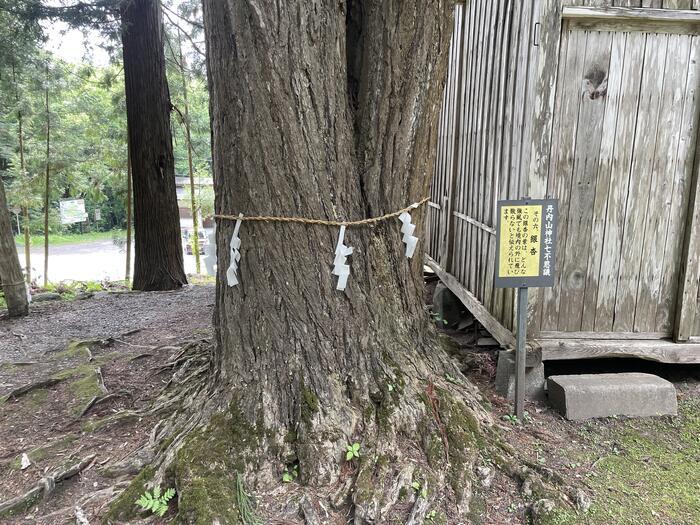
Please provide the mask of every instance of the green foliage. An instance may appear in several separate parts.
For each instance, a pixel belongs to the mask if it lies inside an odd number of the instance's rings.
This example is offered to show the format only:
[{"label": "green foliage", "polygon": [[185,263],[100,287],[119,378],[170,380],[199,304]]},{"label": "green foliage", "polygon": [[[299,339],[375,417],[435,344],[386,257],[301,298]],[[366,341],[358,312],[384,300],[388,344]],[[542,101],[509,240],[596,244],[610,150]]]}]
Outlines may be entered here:
[{"label": "green foliage", "polygon": [[420,481],[414,480],[411,484],[412,489],[421,497],[425,499],[427,496],[427,488],[423,487]]},{"label": "green foliage", "polygon": [[174,497],[176,493],[174,489],[170,488],[161,493],[160,487],[155,487],[151,493],[147,489],[136,502],[140,507],[161,517],[168,511],[168,502]]},{"label": "green foliage", "polygon": [[360,458],[360,444],[356,442],[350,445],[347,445],[346,450],[346,461],[351,461],[356,458]]},{"label": "green foliage", "polygon": [[240,518],[243,525],[261,525],[262,521],[257,516],[254,511],[254,507],[252,502],[244,487],[242,478],[238,472],[236,472],[236,496]]},{"label": "green foliage", "polygon": [[527,424],[533,422],[532,418],[527,411],[524,411],[522,421],[514,414],[507,414],[502,416],[503,420],[508,422],[515,426],[516,425]]},{"label": "green foliage", "polygon": [[439,325],[441,324],[446,326],[448,323],[448,321],[442,317],[440,313],[436,313],[434,312],[430,314],[435,323]]},{"label": "green foliage", "polygon": [[[88,63],[76,64],[68,63],[42,49],[42,29],[38,22],[48,16],[64,20],[74,27],[98,27],[105,34],[115,34],[119,0],[103,0],[60,7],[32,0],[0,0],[0,175],[5,181],[9,205],[14,213],[13,228],[24,227],[25,218],[18,213],[23,207],[28,209],[28,227],[33,234],[44,233],[44,187],[47,162],[46,155],[47,121],[50,121],[51,135],[49,175],[49,233],[81,233],[126,227],[127,142],[123,67],[118,62],[106,67],[98,67]],[[182,113],[184,105],[184,87],[187,91],[188,121],[173,110],[173,142],[177,176],[187,176],[189,171],[185,127],[186,122],[191,132],[195,177],[211,179],[211,157],[207,83],[203,66],[204,60],[193,48],[196,39],[202,39],[201,4],[195,0],[183,0],[175,4],[166,0],[163,4],[166,15],[168,74],[173,105]],[[58,211],[59,201],[65,198],[84,198],[89,219],[85,224],[61,226]],[[213,190],[197,187],[197,205],[204,217],[213,214]],[[177,40],[182,40],[185,69],[179,68],[174,60],[179,57]],[[117,42],[106,40],[96,45],[108,48]],[[49,112],[44,102],[47,89],[49,97]],[[95,220],[96,209],[101,211],[101,220]]]},{"label": "green foliage", "polygon": [[294,465],[286,467],[282,475],[282,479],[284,483],[289,483],[294,481],[298,476],[298,465],[294,463]]}]

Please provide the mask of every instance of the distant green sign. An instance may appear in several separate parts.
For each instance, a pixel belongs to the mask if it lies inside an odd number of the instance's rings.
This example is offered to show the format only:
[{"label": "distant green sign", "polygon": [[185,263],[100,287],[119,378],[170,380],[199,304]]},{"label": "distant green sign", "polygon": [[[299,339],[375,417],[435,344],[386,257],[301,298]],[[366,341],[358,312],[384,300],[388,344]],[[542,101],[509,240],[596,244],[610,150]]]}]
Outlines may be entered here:
[{"label": "distant green sign", "polygon": [[60,212],[61,224],[71,224],[83,222],[87,220],[88,216],[85,210],[85,206],[84,199],[66,199],[60,201]]}]

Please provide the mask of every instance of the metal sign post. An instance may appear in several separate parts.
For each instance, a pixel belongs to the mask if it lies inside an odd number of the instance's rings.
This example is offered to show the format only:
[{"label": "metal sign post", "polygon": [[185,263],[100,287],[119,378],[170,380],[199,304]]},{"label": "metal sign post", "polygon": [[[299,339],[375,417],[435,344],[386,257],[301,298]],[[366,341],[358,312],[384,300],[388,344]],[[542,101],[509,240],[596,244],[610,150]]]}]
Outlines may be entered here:
[{"label": "metal sign post", "polygon": [[550,287],[554,285],[554,264],[558,210],[557,199],[534,200],[526,199],[498,201],[497,256],[495,287],[517,288],[517,307],[515,391],[515,413],[518,418],[522,418],[524,413],[526,362],[528,287]]}]

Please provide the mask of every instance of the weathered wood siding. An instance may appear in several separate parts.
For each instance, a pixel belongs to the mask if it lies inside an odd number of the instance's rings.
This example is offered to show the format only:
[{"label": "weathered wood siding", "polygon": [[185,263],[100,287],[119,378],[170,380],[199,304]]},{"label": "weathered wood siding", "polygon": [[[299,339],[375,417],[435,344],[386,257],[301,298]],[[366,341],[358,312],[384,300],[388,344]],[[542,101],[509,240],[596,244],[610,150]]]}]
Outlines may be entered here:
[{"label": "weathered wood siding", "polygon": [[668,335],[672,333],[690,182],[692,178],[697,129],[698,37],[689,35],[585,30],[568,21],[563,29],[560,51],[560,73],[556,95],[552,147],[547,193],[560,200],[559,254],[556,286],[545,291],[540,324],[543,331],[647,332]]},{"label": "weathered wood siding", "polygon": [[439,132],[438,159],[432,190],[431,221],[427,252],[471,291],[480,302],[506,327],[512,327],[513,311],[513,291],[495,290],[493,286],[495,247],[495,202],[500,199],[517,197],[526,189],[530,147],[524,147],[531,132],[532,79],[536,48],[531,45],[533,16],[540,0],[473,0],[457,8],[457,23]]},{"label": "weathered wood siding", "polygon": [[[561,200],[560,265],[558,288],[532,292],[529,310],[531,333],[603,333],[667,335],[673,331],[680,288],[697,294],[699,275],[682,276],[681,261],[699,242],[686,247],[695,180],[694,164],[696,145],[699,41],[694,28],[675,31],[660,23],[648,32],[626,27],[591,27],[582,22],[561,22],[563,6],[700,9],[700,0],[472,0],[457,6],[456,27],[439,131],[438,160],[433,181],[427,253],[448,271],[506,327],[511,329],[515,313],[513,291],[493,289],[495,249],[495,200],[507,198],[556,196]],[[700,336],[700,314],[687,319],[691,336]],[[695,312],[700,308],[700,297],[695,297]]]}]

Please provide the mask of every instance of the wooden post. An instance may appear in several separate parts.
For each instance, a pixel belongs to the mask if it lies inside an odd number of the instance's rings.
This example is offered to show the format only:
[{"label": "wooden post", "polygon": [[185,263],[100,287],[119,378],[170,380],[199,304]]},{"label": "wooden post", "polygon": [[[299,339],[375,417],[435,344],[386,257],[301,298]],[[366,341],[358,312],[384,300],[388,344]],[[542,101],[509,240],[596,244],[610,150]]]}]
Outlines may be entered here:
[{"label": "wooden post", "polygon": [[688,341],[691,336],[700,301],[698,297],[700,281],[700,201],[700,165],[700,140],[696,146],[694,180],[691,189],[685,227],[685,237],[681,261],[681,266],[674,332],[674,341],[679,342]]},{"label": "wooden post", "polygon": [[515,391],[515,413],[516,417],[522,420],[524,413],[525,385],[526,365],[526,347],[528,316],[527,317],[528,294],[528,287],[519,287],[517,293],[517,324],[516,347]]},{"label": "wooden post", "polygon": [[465,5],[461,12],[460,28],[458,33],[459,43],[457,49],[457,79],[455,103],[454,109],[455,117],[462,124],[456,126],[453,138],[453,147],[451,163],[451,170],[449,190],[449,194],[443,198],[442,210],[445,215],[445,220],[444,224],[445,232],[446,248],[444,254],[444,258],[441,262],[447,272],[454,272],[452,263],[454,256],[455,218],[454,212],[455,204],[455,198],[460,170],[459,156],[461,135],[463,127],[464,105],[461,94],[465,88],[463,76],[464,64],[464,42],[466,26],[467,11]]},{"label": "wooden post", "polygon": [[[533,36],[539,39],[531,44],[537,46],[536,66],[533,113],[533,123],[531,144],[523,144],[531,149],[528,176],[528,194],[534,199],[543,199],[547,197],[547,183],[552,137],[552,128],[557,81],[562,20],[561,19],[562,2],[558,0],[543,0],[533,15],[533,21],[539,24],[537,34],[533,25]],[[529,295],[528,314],[528,330],[532,338],[539,336],[541,310],[544,297],[544,288],[539,288]]]},{"label": "wooden post", "polygon": [[25,281],[22,274],[11,225],[11,219],[5,193],[4,184],[0,177],[0,281],[2,285],[10,317],[16,317],[28,315],[28,300]]}]

